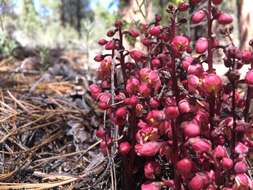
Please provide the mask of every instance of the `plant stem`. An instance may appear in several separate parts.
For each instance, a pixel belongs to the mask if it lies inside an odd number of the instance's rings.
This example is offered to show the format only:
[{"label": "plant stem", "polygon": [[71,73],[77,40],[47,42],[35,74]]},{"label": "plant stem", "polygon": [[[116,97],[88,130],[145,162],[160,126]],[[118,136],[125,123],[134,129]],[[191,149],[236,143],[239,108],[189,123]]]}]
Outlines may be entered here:
[{"label": "plant stem", "polygon": [[[174,156],[173,163],[174,167],[175,185],[176,189],[179,190],[181,189],[180,181],[179,176],[176,170],[175,166],[179,158],[178,159],[179,155],[178,138],[178,134],[177,119],[173,119],[175,120],[172,120],[172,124],[173,142],[173,146]],[[179,97],[179,91],[177,82],[176,67],[176,63],[175,58],[176,57],[172,56],[172,73],[173,87],[172,85],[173,94],[176,98],[176,101],[178,105]]]},{"label": "plant stem", "polygon": [[124,53],[123,38],[122,28],[120,26],[119,31],[119,47],[120,51],[119,49],[120,58],[120,62],[123,78],[125,86],[126,84],[127,78],[126,71],[125,62]]},{"label": "plant stem", "polygon": [[236,84],[234,81],[232,84],[233,91],[232,94],[232,110],[233,122],[232,137],[232,150],[234,150],[236,142]]}]

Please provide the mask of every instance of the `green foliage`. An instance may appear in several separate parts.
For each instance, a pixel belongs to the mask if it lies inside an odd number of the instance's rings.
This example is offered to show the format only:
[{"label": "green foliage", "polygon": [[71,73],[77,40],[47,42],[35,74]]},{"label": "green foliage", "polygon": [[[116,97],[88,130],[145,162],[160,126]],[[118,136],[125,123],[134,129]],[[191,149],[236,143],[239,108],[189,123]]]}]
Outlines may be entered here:
[{"label": "green foliage", "polygon": [[6,33],[1,33],[0,38],[0,53],[1,55],[5,55],[7,56],[11,54],[13,50],[14,49],[19,46],[19,43],[10,37],[5,34]]}]

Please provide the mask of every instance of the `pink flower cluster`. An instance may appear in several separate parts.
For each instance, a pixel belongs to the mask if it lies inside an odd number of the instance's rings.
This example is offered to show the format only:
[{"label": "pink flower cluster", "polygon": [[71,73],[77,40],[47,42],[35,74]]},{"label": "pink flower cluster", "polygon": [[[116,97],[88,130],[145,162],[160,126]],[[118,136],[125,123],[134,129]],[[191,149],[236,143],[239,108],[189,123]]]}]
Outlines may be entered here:
[{"label": "pink flower cluster", "polygon": [[[240,50],[232,44],[225,46],[219,45],[219,40],[213,36],[210,30],[205,36],[201,37],[191,44],[191,39],[186,35],[177,33],[178,24],[176,19],[179,12],[186,11],[191,6],[187,3],[180,3],[177,7],[169,6],[167,11],[170,15],[171,21],[167,26],[160,25],[161,17],[157,16],[154,22],[149,25],[143,25],[138,29],[134,28],[123,30],[123,22],[116,20],[114,28],[107,33],[108,39],[100,39],[98,43],[106,49],[108,53],[97,55],[94,60],[101,63],[98,69],[98,83],[90,85],[90,94],[97,103],[99,108],[105,113],[108,120],[103,123],[106,128],[98,128],[97,137],[103,140],[100,145],[101,151],[105,154],[114,154],[112,146],[118,139],[115,135],[121,136],[118,145],[118,151],[125,174],[122,179],[123,189],[158,190],[169,188],[177,190],[245,190],[253,188],[253,182],[248,172],[249,168],[247,161],[248,156],[252,151],[253,145],[252,118],[249,111],[250,103],[253,93],[253,50]],[[223,0],[207,0],[208,8],[195,11],[191,19],[193,24],[198,24],[206,19],[209,25],[215,20],[222,25],[231,24],[234,18],[218,9],[217,5],[221,4]],[[218,76],[213,68],[213,51],[220,48],[224,51],[224,63],[228,70],[225,80]],[[127,51],[124,47],[124,37],[127,35],[140,41],[145,48],[141,50],[135,49]],[[252,69],[247,72],[245,79],[241,79],[239,71],[244,64],[251,64]],[[195,7],[201,0],[191,0],[191,5]],[[240,85],[244,85],[247,89],[245,93],[240,92]],[[208,64],[208,69],[204,70],[204,64]],[[229,36],[225,31],[224,37]]]}]

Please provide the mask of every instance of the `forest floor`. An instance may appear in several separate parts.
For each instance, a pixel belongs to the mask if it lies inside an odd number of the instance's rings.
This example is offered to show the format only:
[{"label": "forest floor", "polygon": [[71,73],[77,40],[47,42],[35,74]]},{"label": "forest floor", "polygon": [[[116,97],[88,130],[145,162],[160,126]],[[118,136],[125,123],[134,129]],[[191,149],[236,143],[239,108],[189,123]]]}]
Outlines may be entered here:
[{"label": "forest floor", "polygon": [[0,189],[31,189],[35,190],[40,189],[101,189],[107,186],[108,166],[107,159],[98,151],[99,141],[95,136],[95,130],[99,125],[101,119],[103,119],[103,115],[96,107],[87,91],[89,83],[94,77],[93,71],[88,72],[83,69],[81,53],[72,52],[61,52],[61,54],[57,54],[50,58],[47,66],[40,63],[41,58],[35,55],[19,58],[9,57],[5,58],[0,61],[0,169]]}]

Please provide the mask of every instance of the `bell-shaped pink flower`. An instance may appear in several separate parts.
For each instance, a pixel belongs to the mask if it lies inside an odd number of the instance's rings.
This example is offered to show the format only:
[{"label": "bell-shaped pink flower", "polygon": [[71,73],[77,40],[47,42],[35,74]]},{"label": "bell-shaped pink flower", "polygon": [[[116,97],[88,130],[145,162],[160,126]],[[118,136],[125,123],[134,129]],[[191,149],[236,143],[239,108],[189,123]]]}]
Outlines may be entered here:
[{"label": "bell-shaped pink flower", "polygon": [[164,122],[165,118],[165,113],[163,111],[159,110],[153,110],[148,113],[146,118],[149,124],[156,126],[162,123],[163,120]]},{"label": "bell-shaped pink flower", "polygon": [[199,175],[195,175],[190,181],[188,186],[190,189],[191,190],[205,190],[203,189],[205,184],[204,183],[204,179],[203,177]]},{"label": "bell-shaped pink flower", "polygon": [[99,103],[99,107],[102,109],[106,109],[110,106],[109,105],[111,98],[111,94],[107,92],[103,92],[98,95]]},{"label": "bell-shaped pink flower", "polygon": [[161,32],[161,26],[154,26],[150,28],[149,33],[150,35],[154,36],[158,36]]},{"label": "bell-shaped pink flower", "polygon": [[203,75],[204,69],[202,65],[200,64],[193,64],[189,65],[187,72],[189,75],[191,75],[189,74],[195,75],[199,77]]},{"label": "bell-shaped pink flower", "polygon": [[161,66],[161,62],[158,58],[154,58],[153,60],[152,58],[151,65],[154,67],[160,67]]},{"label": "bell-shaped pink flower", "polygon": [[190,42],[188,38],[184,36],[175,36],[172,40],[171,44],[173,49],[174,49],[175,53],[178,54],[182,53],[188,49]]},{"label": "bell-shaped pink flower", "polygon": [[195,75],[191,75],[193,74],[189,75],[188,76],[187,83],[188,81],[187,85],[188,83],[188,88],[190,91],[194,91],[197,90],[200,85],[200,79]]},{"label": "bell-shaped pink flower", "polygon": [[194,59],[192,56],[186,56],[182,61],[182,66],[185,71],[187,71],[189,66],[190,66]]},{"label": "bell-shaped pink flower", "polygon": [[191,122],[186,121],[182,123],[181,126],[183,128],[184,134],[185,136],[190,138],[199,136],[200,134],[200,129],[199,125],[196,124],[192,122]]},{"label": "bell-shaped pink flower", "polygon": [[178,5],[178,10],[180,11],[184,11],[188,10],[188,9],[190,5],[188,3],[184,2],[180,3]]},{"label": "bell-shaped pink flower", "polygon": [[217,75],[213,73],[209,74],[205,76],[204,77],[202,84],[204,91],[208,93],[212,93],[212,92],[216,93],[220,90],[222,86],[222,82],[221,78]]},{"label": "bell-shaped pink flower", "polygon": [[218,23],[223,25],[230,24],[233,22],[233,17],[230,15],[226,13],[221,13],[218,18]]},{"label": "bell-shaped pink flower", "polygon": [[139,88],[140,82],[138,79],[134,78],[131,78],[127,80],[126,89],[126,90],[129,94],[133,94],[137,93]]},{"label": "bell-shaped pink flower", "polygon": [[179,112],[178,106],[170,105],[172,106],[168,106],[164,109],[166,110],[164,111],[167,118],[170,119],[174,119],[178,117],[180,113]]},{"label": "bell-shaped pink flower", "polygon": [[246,163],[244,162],[246,161],[240,161],[236,163],[234,167],[234,170],[236,174],[245,173],[248,171],[248,167]]},{"label": "bell-shaped pink flower", "polygon": [[233,166],[233,160],[229,158],[225,157],[221,160],[221,164],[224,169],[228,169],[227,170],[232,168]]},{"label": "bell-shaped pink flower", "polygon": [[253,55],[252,51],[247,50],[243,50],[242,53],[242,57],[243,61],[247,62],[247,63],[251,61],[253,61]]},{"label": "bell-shaped pink flower", "polygon": [[140,85],[139,88],[139,93],[140,93],[142,97],[149,97],[151,92],[151,88],[146,84],[144,83]]},{"label": "bell-shaped pink flower", "polygon": [[178,106],[180,112],[183,113],[187,113],[191,112],[192,108],[191,110],[191,106],[187,99],[183,99],[179,101]]},{"label": "bell-shaped pink flower", "polygon": [[188,176],[191,172],[193,167],[193,165],[192,161],[186,158],[184,159],[183,159],[177,162],[176,167],[177,171],[182,175],[184,176]]},{"label": "bell-shaped pink flower", "polygon": [[115,44],[114,40],[112,40],[108,41],[105,45],[105,49],[108,50],[112,50],[116,48],[116,42]]},{"label": "bell-shaped pink flower", "polygon": [[102,139],[105,138],[106,134],[107,133],[103,130],[105,129],[99,128],[101,129],[96,130],[96,135],[97,137]]},{"label": "bell-shaped pink flower", "polygon": [[96,99],[97,97],[101,92],[102,91],[100,87],[96,84],[92,84],[89,86],[89,90],[93,98]]},{"label": "bell-shaped pink flower", "polygon": [[147,142],[143,144],[139,144],[135,145],[135,150],[137,154],[137,155],[142,156],[144,156],[151,157],[156,155],[163,144],[162,142],[150,141],[151,142]]},{"label": "bell-shaped pink flower", "polygon": [[198,10],[198,11],[194,13],[191,19],[192,19],[192,23],[197,24],[201,22],[202,20],[203,22],[203,20],[206,16],[206,14],[204,10]]},{"label": "bell-shaped pink flower", "polygon": [[155,161],[149,161],[145,163],[144,168],[144,173],[146,178],[149,179],[155,179],[156,175],[159,175],[161,171],[161,167],[159,163]]},{"label": "bell-shaped pink flower", "polygon": [[235,178],[235,180],[236,184],[234,185],[233,190],[248,190],[253,189],[253,182],[248,175],[244,174],[237,174]]},{"label": "bell-shaped pink flower", "polygon": [[195,51],[200,54],[204,53],[208,48],[208,39],[204,37],[202,37],[198,39],[195,44]]},{"label": "bell-shaped pink flower", "polygon": [[238,154],[247,154],[249,150],[248,146],[244,145],[244,144],[240,142],[238,143],[237,144],[235,148],[235,152]]},{"label": "bell-shaped pink flower", "polygon": [[103,38],[101,38],[100,40],[99,38],[98,44],[102,46],[106,44],[108,41]]},{"label": "bell-shaped pink flower", "polygon": [[125,156],[130,152],[131,148],[131,146],[129,142],[125,141],[123,143],[122,141],[119,145],[119,153],[124,156]]},{"label": "bell-shaped pink flower", "polygon": [[139,31],[133,28],[132,28],[128,30],[129,35],[130,35],[135,38],[139,36],[140,35]]},{"label": "bell-shaped pink flower", "polygon": [[132,59],[133,59],[137,62],[141,61],[145,56],[144,53],[138,50],[132,50],[131,52],[130,50],[130,55]]},{"label": "bell-shaped pink flower", "polygon": [[253,70],[249,70],[246,75],[245,80],[248,85],[253,85]]},{"label": "bell-shaped pink flower", "polygon": [[157,182],[153,182],[151,183],[146,183],[141,185],[141,190],[161,190],[161,183]]},{"label": "bell-shaped pink flower", "polygon": [[211,144],[208,140],[199,138],[193,138],[195,139],[191,139],[191,144],[194,151],[200,153],[207,152],[211,150]]},{"label": "bell-shaped pink flower", "polygon": [[102,62],[100,61],[104,60],[104,56],[100,54],[97,54],[94,58],[95,61],[98,62]]},{"label": "bell-shaped pink flower", "polygon": [[214,158],[216,158],[220,159],[224,157],[227,157],[228,155],[226,150],[225,147],[224,147],[220,145],[219,145],[213,150],[213,154],[212,154]]},{"label": "bell-shaped pink flower", "polygon": [[126,107],[121,107],[117,109],[115,113],[115,116],[118,118],[122,119],[126,118],[126,117],[128,113],[128,109],[127,111]]}]

